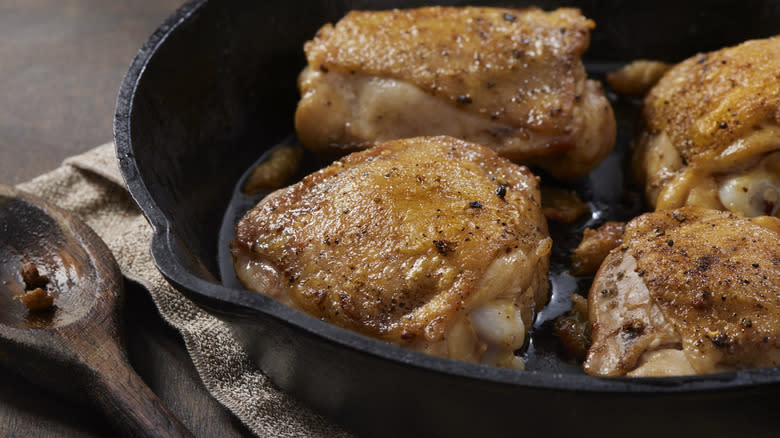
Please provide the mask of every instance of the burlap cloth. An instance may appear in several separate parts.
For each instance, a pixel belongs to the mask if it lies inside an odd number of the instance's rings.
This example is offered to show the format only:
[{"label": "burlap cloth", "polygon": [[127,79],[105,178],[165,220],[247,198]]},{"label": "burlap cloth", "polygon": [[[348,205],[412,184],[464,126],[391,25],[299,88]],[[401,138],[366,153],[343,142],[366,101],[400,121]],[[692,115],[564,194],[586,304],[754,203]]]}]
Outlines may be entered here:
[{"label": "burlap cloth", "polygon": [[190,356],[206,388],[217,400],[231,411],[255,433],[263,437],[328,437],[350,435],[303,406],[292,397],[276,388],[250,361],[226,324],[208,314],[169,285],[155,267],[149,252],[152,230],[127,192],[118,167],[113,144],[109,143],[98,147],[83,154],[66,159],[60,167],[17,187],[76,214],[101,236],[113,253],[124,275],[144,286],[149,292],[163,318],[180,332]]}]

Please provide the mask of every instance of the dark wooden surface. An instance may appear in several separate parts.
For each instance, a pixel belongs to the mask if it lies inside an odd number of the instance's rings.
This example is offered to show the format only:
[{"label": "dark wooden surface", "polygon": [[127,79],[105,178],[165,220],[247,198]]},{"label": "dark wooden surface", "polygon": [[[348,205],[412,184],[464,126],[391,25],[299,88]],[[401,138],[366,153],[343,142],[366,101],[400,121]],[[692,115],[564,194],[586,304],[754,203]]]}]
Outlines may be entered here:
[{"label": "dark wooden surface", "polygon": [[[111,140],[111,126],[116,95],[121,79],[137,50],[156,27],[184,1],[180,0],[1,0],[0,5],[0,184],[13,185],[55,168],[65,158]],[[143,379],[178,418],[198,437],[244,437],[252,435],[236,418],[214,400],[204,388],[177,332],[163,322],[147,293],[137,285],[128,282],[126,290],[125,324],[130,362]],[[34,385],[12,370],[0,368],[0,437],[102,437],[116,435],[100,413]]]}]

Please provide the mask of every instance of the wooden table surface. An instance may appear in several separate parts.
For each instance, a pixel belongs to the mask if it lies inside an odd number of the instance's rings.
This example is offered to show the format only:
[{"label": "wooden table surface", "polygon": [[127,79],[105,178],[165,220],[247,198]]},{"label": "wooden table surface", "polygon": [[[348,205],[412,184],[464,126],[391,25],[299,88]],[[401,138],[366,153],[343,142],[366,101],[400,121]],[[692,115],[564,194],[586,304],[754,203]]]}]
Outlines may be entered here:
[{"label": "wooden table surface", "polygon": [[[122,78],[136,52],[151,33],[166,17],[182,4],[183,0],[1,0],[0,5],[0,184],[13,185],[55,168],[66,158],[111,140],[115,99]],[[194,368],[178,333],[163,322],[147,293],[137,285],[127,283],[125,313],[127,341],[131,363],[146,382],[180,420],[198,437],[241,437],[254,435],[207,393]],[[8,370],[0,368],[0,437],[105,437],[114,434],[99,413],[36,387]]]}]

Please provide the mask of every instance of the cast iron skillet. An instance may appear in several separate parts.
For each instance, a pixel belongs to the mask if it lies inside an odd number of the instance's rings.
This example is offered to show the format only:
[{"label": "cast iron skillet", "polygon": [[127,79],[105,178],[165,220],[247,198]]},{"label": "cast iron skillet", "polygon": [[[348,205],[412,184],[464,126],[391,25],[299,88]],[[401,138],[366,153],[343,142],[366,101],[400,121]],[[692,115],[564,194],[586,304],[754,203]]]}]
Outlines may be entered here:
[{"label": "cast iron skillet", "polygon": [[[420,6],[422,1],[305,1],[193,0],[181,7],[151,36],[132,63],[119,92],[114,128],[118,159],[128,188],[155,231],[151,249],[155,262],[168,281],[203,308],[229,323],[255,362],[280,386],[332,419],[357,432],[371,435],[492,436],[502,433],[586,433],[648,435],[728,434],[771,435],[774,431],[780,369],[772,368],[694,377],[639,379],[590,377],[538,345],[527,372],[519,372],[453,361],[401,349],[339,328],[293,310],[259,294],[243,291],[228,274],[221,278],[220,229],[240,178],[261,155],[293,133],[293,115],[298,96],[294,80],[305,62],[301,47],[323,23],[337,21],[347,10]],[[780,1],[709,2],[703,7],[685,2],[660,1],[644,4],[591,0],[577,4],[597,25],[587,57],[591,74],[639,57],[678,61],[696,53],[780,32]],[[619,117],[619,148],[593,175],[572,185],[598,212],[588,221],[555,233],[570,246],[584,226],[609,218],[627,219],[638,210],[626,196],[621,168],[633,121],[632,103],[612,97]],[[561,292],[587,288],[573,279],[553,278],[553,301],[561,302]],[[536,1],[546,9],[564,5],[564,1]],[[523,5],[516,2],[492,2],[501,5]]]}]

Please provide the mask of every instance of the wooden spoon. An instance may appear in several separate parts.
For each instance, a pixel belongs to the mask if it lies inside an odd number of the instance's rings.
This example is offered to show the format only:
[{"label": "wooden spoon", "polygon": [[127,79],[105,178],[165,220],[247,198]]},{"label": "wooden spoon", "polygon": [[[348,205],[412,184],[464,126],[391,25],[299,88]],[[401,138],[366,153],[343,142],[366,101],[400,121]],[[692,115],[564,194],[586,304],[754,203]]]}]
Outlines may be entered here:
[{"label": "wooden spoon", "polygon": [[[0,186],[0,362],[38,385],[72,398],[76,398],[102,410],[108,420],[126,435],[142,437],[191,437],[190,433],[168,410],[129,365],[123,341],[119,315],[123,299],[123,281],[115,259],[105,244],[88,226],[65,211],[45,203],[41,200],[8,187]],[[23,265],[36,266],[40,274],[49,278],[43,287],[53,299],[53,306],[33,311],[16,298],[32,287],[25,284],[21,272]]]}]

